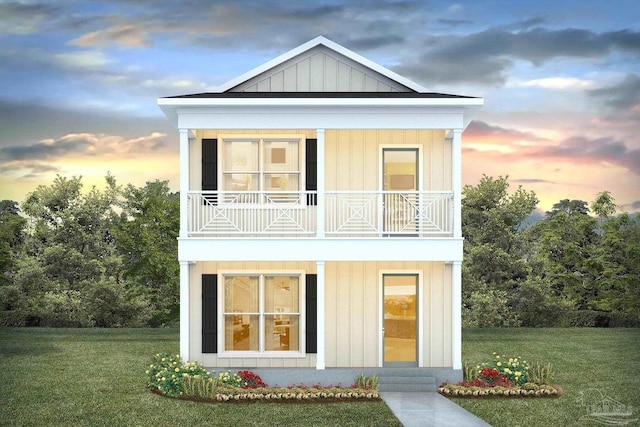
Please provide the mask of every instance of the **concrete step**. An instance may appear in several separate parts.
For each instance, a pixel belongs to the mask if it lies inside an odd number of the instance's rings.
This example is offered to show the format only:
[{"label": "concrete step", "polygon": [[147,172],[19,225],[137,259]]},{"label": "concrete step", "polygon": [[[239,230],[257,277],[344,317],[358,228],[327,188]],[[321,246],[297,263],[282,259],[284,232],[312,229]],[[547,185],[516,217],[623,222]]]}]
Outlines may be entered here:
[{"label": "concrete step", "polygon": [[395,369],[388,369],[378,373],[379,385],[379,391],[384,392],[435,392],[437,388],[436,379],[427,371],[423,369],[411,368],[399,368]]}]

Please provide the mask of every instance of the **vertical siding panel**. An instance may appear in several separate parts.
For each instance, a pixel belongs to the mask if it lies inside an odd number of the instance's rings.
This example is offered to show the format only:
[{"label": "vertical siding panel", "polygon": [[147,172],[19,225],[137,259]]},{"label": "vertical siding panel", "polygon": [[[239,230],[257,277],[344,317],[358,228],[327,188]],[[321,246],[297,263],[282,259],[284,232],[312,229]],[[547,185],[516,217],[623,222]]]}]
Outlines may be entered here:
[{"label": "vertical siding panel", "polygon": [[364,90],[367,92],[373,92],[377,91],[378,87],[378,81],[372,77],[366,74],[365,73],[364,80]]},{"label": "vertical siding panel", "polygon": [[260,92],[270,92],[272,91],[271,84],[271,78],[269,77],[259,82],[257,86],[257,91]]},{"label": "vertical siding panel", "polygon": [[325,186],[327,190],[334,190],[337,188],[336,183],[337,145],[341,135],[345,131],[341,130],[327,130],[325,136]]},{"label": "vertical siding panel", "polygon": [[445,151],[445,161],[443,166],[444,186],[444,190],[452,190],[452,141],[446,141],[444,131],[437,132],[433,131],[434,135],[436,135],[444,141]]},{"label": "vertical siding panel", "polygon": [[364,294],[364,275],[362,262],[350,262],[346,263],[350,271],[350,277],[348,285],[350,292],[350,307],[349,311],[350,321],[350,342],[351,346],[350,353],[350,366],[363,366],[365,349],[364,346],[364,336],[365,332],[364,323],[364,308],[363,304]]},{"label": "vertical siding panel", "polygon": [[433,160],[432,149],[433,151],[432,134],[427,131],[420,131],[420,139],[424,149],[423,157],[424,159],[424,164],[423,168],[424,172],[424,181],[425,179],[424,188],[426,190],[433,190],[432,178],[433,170],[435,164]]},{"label": "vertical siding panel", "polygon": [[289,92],[293,92],[297,91],[297,69],[296,64],[292,66],[285,69],[283,74],[284,82],[284,91]]},{"label": "vertical siding panel", "polygon": [[338,143],[337,149],[336,168],[336,182],[338,190],[350,190],[349,176],[350,174],[349,167],[349,147],[351,139],[351,133],[354,131],[344,130],[341,133],[342,137]]},{"label": "vertical siding panel", "polygon": [[255,84],[248,87],[243,90],[245,92],[257,92],[257,84]]},{"label": "vertical siding panel", "polygon": [[309,87],[312,92],[320,92],[324,90],[324,71],[325,53],[319,52],[310,57],[310,83]]},{"label": "vertical siding panel", "polygon": [[378,315],[381,302],[379,300],[378,271],[374,262],[365,262],[362,269],[365,289],[364,294],[364,313],[363,322],[366,327],[363,338],[363,345],[364,353],[363,366],[370,367],[378,366],[378,358],[379,350],[378,346],[379,334],[379,322]]},{"label": "vertical siding panel", "polygon": [[349,331],[352,326],[350,320],[349,315],[351,304],[350,297],[349,268],[349,264],[344,262],[337,263],[336,283],[337,289],[336,295],[337,299],[337,306],[336,321],[339,326],[337,329],[336,343],[337,357],[337,366],[342,367],[349,367],[351,351],[350,335]]},{"label": "vertical siding panel", "polygon": [[310,89],[310,59],[308,58],[301,61],[296,65],[297,69],[297,83],[296,92],[308,92]]},{"label": "vertical siding panel", "polygon": [[444,312],[443,317],[444,327],[443,334],[444,338],[443,343],[443,360],[444,366],[452,366],[451,340],[452,334],[452,314],[451,310],[452,302],[452,265],[442,265],[443,270],[444,276],[443,290],[444,288]]},{"label": "vertical siding panel", "polygon": [[350,147],[350,168],[351,173],[350,186],[349,188],[353,190],[364,190],[365,186],[365,172],[366,168],[364,152],[365,151],[364,144],[364,132],[361,130],[351,130]]},{"label": "vertical siding panel", "polygon": [[337,83],[337,91],[344,92],[352,91],[351,78],[351,67],[342,62],[338,62]]},{"label": "vertical siding panel", "polygon": [[328,92],[334,92],[338,90],[338,63],[336,59],[328,55],[325,55],[325,61],[324,84],[324,90]]},{"label": "vertical siding panel", "polygon": [[379,178],[380,174],[379,165],[379,148],[378,133],[374,130],[365,130],[363,133],[365,155],[364,153],[365,169],[364,190],[374,191],[379,189]]},{"label": "vertical siding panel", "polygon": [[445,299],[443,285],[443,264],[439,263],[434,264],[434,272],[432,284],[432,305],[433,315],[431,319],[433,323],[432,331],[434,339],[433,341],[434,347],[432,350],[432,366],[437,367],[445,366],[445,362],[443,357],[444,335],[444,303]]},{"label": "vertical siding panel", "polygon": [[424,309],[423,318],[423,342],[421,343],[423,346],[423,360],[424,366],[431,367],[432,335],[431,331],[432,323],[431,319],[432,305],[431,293],[432,281],[432,263],[426,263],[423,274],[423,297],[422,295]]},{"label": "vertical siding panel", "polygon": [[431,175],[432,182],[431,183],[431,188],[436,191],[444,189],[443,175],[444,163],[445,159],[444,154],[444,141],[441,139],[437,139],[439,140],[432,141],[432,145],[433,149],[431,154],[432,158],[433,169]]},{"label": "vertical siding panel", "polygon": [[392,88],[388,85],[380,81],[377,81],[377,92],[390,92]]},{"label": "vertical siding panel", "polygon": [[359,92],[364,90],[364,73],[356,69],[352,68],[351,67],[350,86],[350,92]]},{"label": "vertical siding panel", "polygon": [[337,326],[338,322],[337,315],[337,298],[338,300],[336,273],[336,262],[327,262],[325,265],[325,310],[326,314],[325,319],[325,362],[327,367],[337,367]]},{"label": "vertical siding panel", "polygon": [[271,91],[274,92],[282,92],[284,89],[284,71],[281,71],[271,76]]}]

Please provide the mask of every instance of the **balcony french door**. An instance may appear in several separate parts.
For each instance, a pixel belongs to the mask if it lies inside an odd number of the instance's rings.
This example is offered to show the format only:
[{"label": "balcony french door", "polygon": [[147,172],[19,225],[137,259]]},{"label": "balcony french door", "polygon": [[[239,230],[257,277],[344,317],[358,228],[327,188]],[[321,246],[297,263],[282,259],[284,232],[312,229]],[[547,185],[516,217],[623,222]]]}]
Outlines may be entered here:
[{"label": "balcony french door", "polygon": [[394,148],[382,148],[382,178],[383,202],[382,228],[386,236],[397,235],[412,236],[419,228],[420,211],[419,188],[419,148],[392,147]]}]

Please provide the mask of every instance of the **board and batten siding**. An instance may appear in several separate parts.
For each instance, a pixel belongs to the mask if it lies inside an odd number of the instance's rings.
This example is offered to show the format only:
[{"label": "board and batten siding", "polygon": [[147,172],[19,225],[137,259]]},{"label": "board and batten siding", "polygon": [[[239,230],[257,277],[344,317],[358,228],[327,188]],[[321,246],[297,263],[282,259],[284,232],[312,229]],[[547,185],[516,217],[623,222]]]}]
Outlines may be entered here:
[{"label": "board and batten siding", "polygon": [[326,288],[326,326],[325,359],[327,367],[379,367],[379,349],[380,326],[379,311],[381,303],[380,286],[380,274],[385,271],[405,271],[410,272],[421,271],[424,288],[420,297],[424,307],[422,333],[419,344],[423,349],[423,359],[421,365],[425,367],[452,367],[451,346],[451,267],[442,262],[327,262],[325,266]]},{"label": "board and batten siding", "polygon": [[[326,262],[325,267],[325,355],[326,367],[376,367],[380,365],[379,354],[380,325],[379,312],[381,303],[380,272],[391,271],[421,272],[423,284],[421,298],[424,311],[422,333],[419,344],[423,349],[423,359],[421,365],[427,367],[451,367],[451,267],[441,262]],[[303,270],[308,274],[315,274],[316,262],[238,262],[198,262],[191,267],[190,276],[190,336],[190,352],[192,360],[196,360],[210,368],[247,367],[282,368],[315,367],[316,354],[308,354],[301,358],[218,358],[216,354],[203,354],[201,336],[202,307],[201,303],[202,283],[202,274],[215,274],[219,271],[265,271]]]},{"label": "board and batten siding", "polygon": [[344,56],[322,46],[318,46],[254,77],[229,90],[231,92],[392,92],[410,92],[411,90],[395,81]]},{"label": "board and batten siding", "polygon": [[445,140],[446,131],[442,130],[327,130],[325,134],[326,190],[362,190],[371,191],[379,190],[380,171],[380,146],[401,145],[421,146],[422,153],[421,164],[423,175],[420,179],[419,190],[424,191],[446,191],[451,189],[451,143]]},{"label": "board and batten siding", "polygon": [[[330,190],[361,190],[374,191],[379,190],[380,162],[380,146],[399,145],[420,145],[422,149],[422,165],[423,175],[420,180],[420,191],[444,191],[451,190],[451,143],[445,140],[446,130],[333,130],[327,129],[325,135],[325,174],[326,178],[325,189]],[[226,129],[228,130],[196,130],[196,139],[190,144],[190,190],[201,190],[202,182],[202,148],[201,139],[206,138],[216,138],[220,135],[302,135],[306,138],[316,138],[316,131],[309,129],[242,130]]]},{"label": "board and batten siding", "polygon": [[[316,361],[316,354],[307,354],[303,357],[297,358],[279,358],[275,357],[261,358],[252,357],[248,358],[226,358],[220,357],[216,354],[202,354],[202,274],[216,274],[220,271],[243,271],[260,272],[302,270],[309,274],[314,274],[316,270],[316,262],[259,262],[239,261],[237,262],[197,262],[190,267],[190,353],[191,361],[197,361],[209,368],[289,368],[302,368],[315,367]],[[224,286],[222,282],[217,286]]]}]

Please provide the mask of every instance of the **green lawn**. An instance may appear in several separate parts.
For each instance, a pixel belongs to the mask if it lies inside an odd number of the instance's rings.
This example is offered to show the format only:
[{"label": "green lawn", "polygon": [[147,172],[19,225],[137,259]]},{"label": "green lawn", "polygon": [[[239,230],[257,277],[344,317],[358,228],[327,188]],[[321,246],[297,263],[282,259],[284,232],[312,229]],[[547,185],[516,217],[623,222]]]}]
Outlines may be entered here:
[{"label": "green lawn", "polygon": [[[214,426],[288,425],[321,426],[392,426],[400,424],[383,402],[318,404],[283,404],[261,403],[235,404],[207,404],[172,400],[152,394],[145,387],[144,370],[152,355],[159,351],[177,351],[178,335],[176,330],[155,329],[0,329],[0,426],[115,426],[209,425]],[[495,426],[553,426],[588,425],[579,419],[588,412],[576,399],[581,391],[596,389],[606,396],[632,407],[640,419],[640,387],[637,381],[640,371],[640,329],[523,329],[479,329],[463,331],[463,360],[476,364],[491,358],[493,352],[522,357],[529,361],[552,362],[556,370],[556,382],[563,387],[565,394],[558,399],[469,400],[460,398],[454,401]]]},{"label": "green lawn", "polygon": [[624,404],[633,406],[634,418],[640,419],[640,329],[561,328],[545,329],[512,328],[508,329],[463,329],[463,361],[475,364],[492,358],[492,352],[523,358],[528,361],[552,362],[556,372],[555,382],[561,385],[565,394],[558,399],[476,400],[458,398],[454,401],[496,427],[505,426],[579,426],[594,425],[579,419],[588,413],[587,409],[576,401],[582,390],[592,396],[598,396],[596,389],[603,395]]},{"label": "green lawn", "polygon": [[0,328],[0,426],[220,426],[401,426],[399,422],[384,402],[313,404],[275,404],[271,403],[211,404],[179,401],[155,395],[146,390],[144,371],[154,353],[161,351],[177,352],[178,334],[176,330],[153,329],[15,329]]}]

